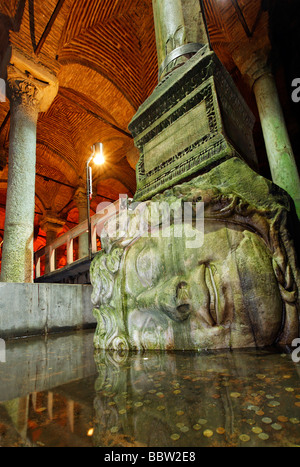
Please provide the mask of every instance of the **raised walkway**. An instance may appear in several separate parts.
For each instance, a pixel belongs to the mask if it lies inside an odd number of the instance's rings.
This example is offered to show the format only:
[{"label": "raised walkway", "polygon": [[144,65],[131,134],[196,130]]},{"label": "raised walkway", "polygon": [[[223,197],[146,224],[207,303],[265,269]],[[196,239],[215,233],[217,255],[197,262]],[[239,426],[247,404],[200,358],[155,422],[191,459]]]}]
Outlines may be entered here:
[{"label": "raised walkway", "polygon": [[[35,252],[34,261],[35,259],[35,283],[50,283],[73,284],[90,284],[89,272],[91,259],[87,256],[74,261],[74,240],[80,236],[87,233],[88,229],[88,221],[86,220],[78,225],[74,228],[57,238],[49,245]],[[114,203],[108,203],[105,209],[98,211],[95,215],[91,217],[91,249],[93,258],[99,249],[97,246],[97,236],[100,237],[101,232],[105,223],[109,218],[118,213],[121,208],[121,203],[125,202],[123,197]],[[59,269],[56,264],[56,249],[66,246],[66,255],[67,265]],[[48,268],[49,272],[42,274],[41,263],[43,259],[48,262]]]},{"label": "raised walkway", "polygon": [[[87,232],[89,222],[85,221],[55,240],[52,244],[45,247],[35,253],[35,266],[36,276],[35,283],[0,283],[0,339],[4,340],[50,334],[61,332],[92,328],[96,327],[96,320],[93,314],[93,308],[91,300],[92,288],[89,277],[89,270],[91,261],[89,257],[82,258],[76,261],[73,260],[73,242],[75,238]],[[106,221],[120,209],[121,199],[91,217],[92,258],[97,252],[97,238],[100,234]],[[56,269],[55,250],[65,244],[67,248],[67,264],[64,268]],[[43,256],[49,261],[50,273],[41,275],[41,260]]]}]

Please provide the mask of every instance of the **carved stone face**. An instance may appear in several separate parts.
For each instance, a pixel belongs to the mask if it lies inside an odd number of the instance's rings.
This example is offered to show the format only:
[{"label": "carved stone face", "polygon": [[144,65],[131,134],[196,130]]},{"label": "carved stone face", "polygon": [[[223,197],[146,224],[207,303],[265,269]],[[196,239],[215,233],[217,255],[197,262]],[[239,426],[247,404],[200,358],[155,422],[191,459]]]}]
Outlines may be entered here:
[{"label": "carved stone face", "polygon": [[262,239],[254,233],[221,223],[212,223],[206,222],[204,244],[196,248],[187,248],[187,237],[176,238],[172,235],[168,238],[141,238],[127,250],[124,266],[124,275],[126,295],[125,305],[127,316],[129,333],[132,345],[138,347],[181,348],[189,349],[260,346],[273,344],[279,333],[282,321],[282,301],[272,264],[272,257]]},{"label": "carved stone face", "polygon": [[[95,347],[109,349],[164,349],[189,350],[267,346],[277,342],[281,345],[292,345],[293,340],[299,336],[299,315],[300,277],[296,252],[293,240],[290,198],[278,187],[255,173],[241,159],[233,158],[218,165],[206,173],[185,183],[170,188],[137,207],[133,204],[124,214],[126,222],[119,216],[115,226],[100,237],[103,249],[94,259],[91,268],[91,280],[94,290],[92,299],[98,324],[95,334]],[[204,219],[204,243],[192,240],[190,233]],[[160,228],[158,238],[153,235],[145,238],[142,233],[156,227]],[[175,233],[183,218],[186,238]],[[192,207],[192,215],[183,216],[186,201]],[[168,227],[162,227],[169,221],[175,223],[168,234]],[[204,205],[203,217],[197,207],[199,201]]]}]

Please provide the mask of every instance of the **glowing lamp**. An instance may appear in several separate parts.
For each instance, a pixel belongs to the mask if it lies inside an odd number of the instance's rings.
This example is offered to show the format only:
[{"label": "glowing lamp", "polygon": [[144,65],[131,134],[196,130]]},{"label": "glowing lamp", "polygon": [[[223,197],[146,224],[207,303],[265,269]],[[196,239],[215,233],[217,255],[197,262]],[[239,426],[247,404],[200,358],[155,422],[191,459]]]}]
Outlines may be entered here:
[{"label": "glowing lamp", "polygon": [[105,163],[105,159],[103,153],[103,144],[101,143],[96,143],[93,147],[94,156],[93,157],[93,162],[97,165],[101,165]]}]

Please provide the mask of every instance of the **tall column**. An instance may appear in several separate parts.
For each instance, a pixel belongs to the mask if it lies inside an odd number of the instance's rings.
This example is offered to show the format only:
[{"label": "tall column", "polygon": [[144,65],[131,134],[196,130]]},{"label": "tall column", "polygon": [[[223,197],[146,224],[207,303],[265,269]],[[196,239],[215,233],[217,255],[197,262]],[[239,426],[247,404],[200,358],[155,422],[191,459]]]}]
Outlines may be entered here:
[{"label": "tall column", "polygon": [[279,186],[288,192],[294,201],[298,217],[300,218],[300,179],[285,121],[274,78],[271,72],[265,73],[255,82],[253,87],[259,112],[271,172],[273,181]]},{"label": "tall column", "polygon": [[152,0],[153,6],[155,29],[158,61],[160,72],[160,79],[167,73],[184,63],[204,45],[208,43],[209,41],[201,7],[201,2],[198,0]]},{"label": "tall column", "polygon": [[[48,246],[54,241],[57,236],[58,232],[62,229],[65,223],[63,219],[58,218],[56,214],[51,211],[47,211],[40,224],[41,228],[45,231],[46,235],[46,246]],[[45,274],[50,272],[50,263],[48,254],[46,254],[45,261]]]},{"label": "tall column", "polygon": [[46,111],[57,92],[57,87],[53,76],[42,67],[34,64],[19,53],[13,53],[7,71],[8,96],[10,100],[11,117],[7,193],[5,225],[1,274],[1,282],[33,282],[33,241],[35,198],[36,146],[36,128],[39,111]]},{"label": "tall column", "polygon": [[300,179],[292,147],[288,133],[276,85],[275,79],[267,62],[267,52],[262,50],[257,52],[246,54],[248,59],[237,58],[236,61],[243,75],[247,76],[252,85],[256,100],[260,118],[267,154],[273,182],[285,190],[291,196],[294,201],[298,217],[300,218]]},{"label": "tall column", "polygon": [[[78,209],[79,219],[79,224],[87,220],[87,197],[86,188],[80,186],[75,193],[74,200]],[[79,236],[79,245],[78,258],[80,259],[89,255],[89,238],[88,233],[85,233]]]}]

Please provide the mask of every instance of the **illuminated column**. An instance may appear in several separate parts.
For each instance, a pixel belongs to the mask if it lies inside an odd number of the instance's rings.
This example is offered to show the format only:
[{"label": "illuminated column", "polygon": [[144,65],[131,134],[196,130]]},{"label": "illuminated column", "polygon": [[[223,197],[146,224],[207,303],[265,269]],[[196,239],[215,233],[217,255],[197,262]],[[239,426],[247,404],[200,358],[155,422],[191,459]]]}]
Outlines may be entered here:
[{"label": "illuminated column", "polygon": [[36,147],[36,131],[38,115],[40,111],[46,112],[57,92],[57,82],[54,76],[45,68],[32,62],[19,53],[13,52],[7,70],[8,95],[10,102],[11,121],[10,126],[9,163],[5,224],[1,276],[1,282],[33,282],[33,244],[35,197]]},{"label": "illuminated column", "polygon": [[[40,224],[41,228],[46,234],[46,246],[49,246],[55,239],[60,230],[61,230],[66,222],[62,219],[58,218],[56,214],[50,211],[48,211],[42,220]],[[46,253],[45,262],[45,274],[50,273],[50,266],[49,255],[50,254]]]},{"label": "illuminated column", "polygon": [[279,98],[275,80],[270,68],[267,64],[267,54],[264,50],[253,53],[249,53],[246,60],[236,60],[241,72],[250,79],[256,99],[270,168],[273,182],[285,190],[291,197],[294,201],[298,216],[300,219],[300,180],[298,171]]},{"label": "illuminated column", "polygon": [[[74,200],[78,209],[79,219],[79,224],[87,220],[87,198],[86,189],[83,187],[79,187],[75,194]],[[78,258],[80,259],[89,255],[89,240],[88,233],[85,233],[79,236],[79,245]]]}]

